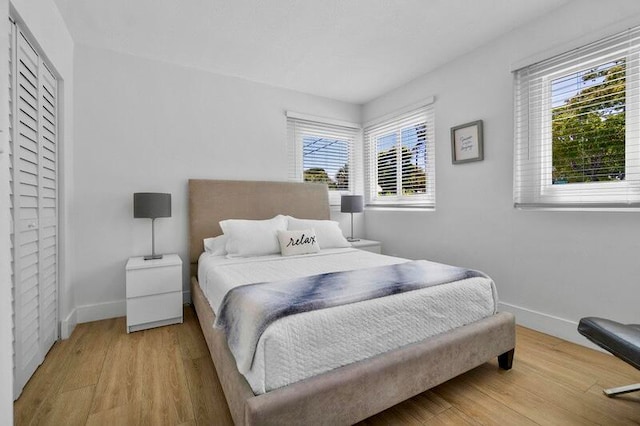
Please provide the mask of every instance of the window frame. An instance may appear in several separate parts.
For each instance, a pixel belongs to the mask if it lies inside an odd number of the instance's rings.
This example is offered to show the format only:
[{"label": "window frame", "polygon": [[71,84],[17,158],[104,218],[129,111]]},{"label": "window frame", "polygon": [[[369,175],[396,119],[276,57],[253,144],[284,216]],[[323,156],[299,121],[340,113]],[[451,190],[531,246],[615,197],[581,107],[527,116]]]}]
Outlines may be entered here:
[{"label": "window frame", "polygon": [[343,121],[324,118],[288,111],[286,115],[287,121],[287,133],[289,157],[289,181],[304,182],[304,137],[319,137],[347,142],[347,163],[349,170],[349,182],[348,189],[333,189],[329,187],[329,204],[333,206],[340,205],[341,195],[354,193],[356,186],[357,177],[356,173],[357,165],[355,153],[356,145],[361,135],[361,127],[357,124]]},{"label": "window frame", "polygon": [[[613,36],[515,71],[514,88],[514,206],[518,208],[611,208],[639,207],[640,203],[640,98],[640,42],[632,47],[606,50],[608,45],[627,38],[629,32],[640,33],[640,27]],[[559,184],[552,184],[553,162],[552,107],[552,83],[558,78],[602,65],[622,58],[626,59],[625,81],[625,180]],[[528,99],[535,91],[532,87],[542,87],[541,100],[533,109]],[[530,68],[540,75],[534,78],[526,74]],[[526,120],[524,127],[531,127],[531,131],[521,131],[519,126]],[[524,186],[535,188],[525,195]],[[562,67],[557,64],[562,61],[568,63]],[[527,99],[528,105],[522,106],[523,99]],[[521,154],[525,147],[528,151],[526,155]],[[549,70],[543,70],[548,61]],[[526,84],[521,84],[520,78],[526,80]],[[527,174],[526,168],[535,170]]]},{"label": "window frame", "polygon": [[[433,107],[434,100],[431,98],[417,106],[410,107],[403,112],[383,117],[366,125],[364,130],[365,138],[366,195],[365,202],[368,207],[411,208],[435,209],[435,123]],[[403,145],[402,134],[407,129],[414,128],[421,125],[425,125],[425,193],[403,195],[402,181],[402,149]],[[395,134],[397,139],[394,145],[396,152],[396,195],[379,196],[378,191],[379,182],[378,175],[378,142],[379,138]]]}]

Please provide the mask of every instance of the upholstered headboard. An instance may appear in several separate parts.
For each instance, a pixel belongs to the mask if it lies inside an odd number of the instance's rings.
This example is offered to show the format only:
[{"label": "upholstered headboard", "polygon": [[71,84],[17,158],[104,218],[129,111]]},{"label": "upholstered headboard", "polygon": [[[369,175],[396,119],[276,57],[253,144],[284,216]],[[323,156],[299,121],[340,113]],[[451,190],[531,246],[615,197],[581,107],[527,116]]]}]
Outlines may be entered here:
[{"label": "upholstered headboard", "polygon": [[218,222],[225,219],[268,219],[278,214],[282,214],[309,219],[329,219],[330,215],[327,185],[321,184],[286,182],[240,181],[189,179],[189,238],[191,274],[195,274],[197,270],[194,266],[203,250],[203,239],[223,234]]}]

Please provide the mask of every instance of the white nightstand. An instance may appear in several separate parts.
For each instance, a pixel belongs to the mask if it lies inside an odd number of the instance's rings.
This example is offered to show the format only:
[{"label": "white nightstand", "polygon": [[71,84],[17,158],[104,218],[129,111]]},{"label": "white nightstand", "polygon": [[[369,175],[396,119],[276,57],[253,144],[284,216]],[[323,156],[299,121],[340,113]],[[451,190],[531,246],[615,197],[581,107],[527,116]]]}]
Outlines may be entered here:
[{"label": "white nightstand", "polygon": [[381,243],[378,241],[361,239],[358,241],[351,242],[352,246],[353,247],[358,249],[367,251],[375,253],[381,254]]},{"label": "white nightstand", "polygon": [[149,328],[183,322],[182,267],[182,262],[179,256],[175,254],[164,255],[162,259],[146,260],[142,257],[134,257],[129,259],[126,265],[126,284],[127,332],[132,332]]}]

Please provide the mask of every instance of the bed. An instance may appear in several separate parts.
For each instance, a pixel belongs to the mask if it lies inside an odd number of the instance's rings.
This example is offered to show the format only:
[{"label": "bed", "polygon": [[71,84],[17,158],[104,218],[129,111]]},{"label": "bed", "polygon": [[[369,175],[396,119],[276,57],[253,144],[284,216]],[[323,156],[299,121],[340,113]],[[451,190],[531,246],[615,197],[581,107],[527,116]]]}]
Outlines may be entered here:
[{"label": "bed", "polygon": [[452,378],[498,356],[500,368],[511,369],[515,343],[515,327],[513,314],[499,312],[434,336],[279,387],[256,392],[238,369],[223,332],[212,326],[216,318],[214,311],[197,278],[198,260],[203,251],[203,239],[222,234],[218,221],[230,218],[247,219],[266,219],[282,214],[307,219],[329,219],[328,191],[325,185],[302,183],[205,180],[189,180],[189,226],[192,300],[234,422],[239,425],[310,424],[351,424],[364,419]]}]

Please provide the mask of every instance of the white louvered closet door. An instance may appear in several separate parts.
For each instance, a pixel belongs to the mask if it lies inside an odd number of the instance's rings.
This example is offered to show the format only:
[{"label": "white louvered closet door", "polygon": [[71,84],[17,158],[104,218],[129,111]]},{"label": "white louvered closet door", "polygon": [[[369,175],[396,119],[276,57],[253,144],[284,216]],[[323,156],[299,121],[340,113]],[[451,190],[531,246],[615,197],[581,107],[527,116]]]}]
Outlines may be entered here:
[{"label": "white louvered closet door", "polygon": [[12,279],[14,342],[14,399],[19,396],[24,386],[58,337],[57,298],[57,227],[57,81],[32,45],[17,25],[12,24],[10,62],[10,152],[11,168],[10,173],[12,233]]}]

